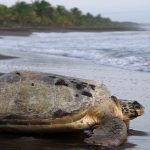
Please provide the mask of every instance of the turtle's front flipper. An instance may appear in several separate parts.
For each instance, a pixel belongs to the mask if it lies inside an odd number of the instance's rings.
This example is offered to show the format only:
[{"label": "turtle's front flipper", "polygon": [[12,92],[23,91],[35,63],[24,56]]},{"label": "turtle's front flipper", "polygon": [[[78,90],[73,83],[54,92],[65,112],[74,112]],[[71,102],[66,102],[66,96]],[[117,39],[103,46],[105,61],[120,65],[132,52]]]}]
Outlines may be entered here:
[{"label": "turtle's front flipper", "polygon": [[93,130],[93,133],[91,137],[85,139],[85,142],[90,145],[95,145],[109,147],[118,146],[120,145],[126,140],[127,136],[127,128],[125,124],[121,119],[117,118],[108,118],[105,122],[104,120],[104,124]]}]

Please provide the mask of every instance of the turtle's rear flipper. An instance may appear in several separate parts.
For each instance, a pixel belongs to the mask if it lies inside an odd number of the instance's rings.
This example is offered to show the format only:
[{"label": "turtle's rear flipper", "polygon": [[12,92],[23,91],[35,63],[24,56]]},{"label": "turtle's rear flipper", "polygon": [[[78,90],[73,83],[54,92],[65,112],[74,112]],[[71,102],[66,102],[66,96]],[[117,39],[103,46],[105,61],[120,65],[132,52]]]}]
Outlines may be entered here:
[{"label": "turtle's rear flipper", "polygon": [[104,124],[93,130],[93,133],[91,137],[85,139],[85,142],[90,145],[94,145],[108,147],[118,146],[120,145],[126,140],[127,136],[127,128],[125,124],[121,119],[117,118],[108,118],[105,122],[104,120]]}]

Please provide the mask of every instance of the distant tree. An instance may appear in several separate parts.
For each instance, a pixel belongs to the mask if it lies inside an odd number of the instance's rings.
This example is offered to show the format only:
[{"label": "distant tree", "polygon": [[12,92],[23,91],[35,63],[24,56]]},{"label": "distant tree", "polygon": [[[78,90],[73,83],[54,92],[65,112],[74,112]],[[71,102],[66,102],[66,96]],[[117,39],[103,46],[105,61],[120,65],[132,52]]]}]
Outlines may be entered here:
[{"label": "distant tree", "polygon": [[64,6],[58,5],[56,9],[60,16],[67,15],[68,13],[68,12]]},{"label": "distant tree", "polygon": [[77,8],[73,8],[69,10],[67,10],[64,6],[58,5],[57,7],[53,7],[48,1],[44,0],[35,0],[30,4],[23,1],[19,1],[14,5],[10,7],[5,6],[0,4],[0,25],[3,26],[43,26],[70,27],[83,27],[98,28],[123,27],[128,27],[129,23],[123,23],[113,22],[108,18],[104,18],[99,14],[96,16],[94,16],[90,13],[83,14],[82,11]]},{"label": "distant tree", "polygon": [[31,23],[31,24],[37,21],[38,18],[37,17],[31,6],[25,2],[17,2],[16,4],[11,7],[10,6],[10,11],[12,15],[12,20],[19,23],[21,25],[25,25],[29,23]]},{"label": "distant tree", "polygon": [[39,23],[44,25],[44,24],[46,25],[51,24],[51,20],[53,16],[53,7],[52,9],[51,4],[44,0],[39,1],[41,0],[37,0],[32,3],[32,7],[35,12],[38,17],[39,15],[40,20]]},{"label": "distant tree", "polygon": [[69,11],[71,11],[71,18],[74,25],[76,26],[80,25],[82,17],[82,12],[77,8],[73,8]]},{"label": "distant tree", "polygon": [[0,3],[0,24],[5,25],[7,24],[8,13],[8,9],[5,5],[1,5]]},{"label": "distant tree", "polygon": [[32,6],[34,10],[37,14],[37,15],[42,17],[43,16],[47,16],[51,8],[51,4],[44,0],[41,1],[37,0],[33,2]]},{"label": "distant tree", "polygon": [[67,9],[66,11],[66,8],[64,6],[58,5],[56,9],[57,13],[57,17],[56,15],[57,19],[57,22],[59,26],[63,26],[64,27],[68,26],[72,26],[73,22],[72,24],[70,13]]}]

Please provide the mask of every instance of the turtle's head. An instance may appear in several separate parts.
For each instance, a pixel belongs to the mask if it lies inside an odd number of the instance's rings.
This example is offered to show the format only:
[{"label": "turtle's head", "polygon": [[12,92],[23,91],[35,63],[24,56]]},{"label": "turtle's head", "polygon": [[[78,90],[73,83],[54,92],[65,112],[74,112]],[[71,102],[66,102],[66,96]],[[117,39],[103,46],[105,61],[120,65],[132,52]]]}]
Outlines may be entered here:
[{"label": "turtle's head", "polygon": [[[123,115],[131,120],[135,118],[144,114],[144,108],[145,110],[144,106],[143,106],[139,103],[136,101],[128,100],[118,99],[119,103],[120,103]],[[112,100],[113,98],[115,96],[112,96]]]}]

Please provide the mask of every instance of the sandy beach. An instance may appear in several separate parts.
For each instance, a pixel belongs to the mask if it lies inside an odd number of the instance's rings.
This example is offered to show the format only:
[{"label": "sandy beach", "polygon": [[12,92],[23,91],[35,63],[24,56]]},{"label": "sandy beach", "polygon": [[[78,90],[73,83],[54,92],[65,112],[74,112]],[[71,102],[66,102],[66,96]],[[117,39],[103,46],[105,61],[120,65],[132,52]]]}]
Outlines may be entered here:
[{"label": "sandy beach", "polygon": [[0,31],[0,36],[7,36],[11,35],[12,36],[29,36],[32,32],[30,30],[26,29],[22,29],[14,28],[15,29],[11,28],[2,28],[1,26]]},{"label": "sandy beach", "polygon": [[[129,136],[125,144],[116,149],[124,150],[122,149],[129,150],[149,150],[150,132],[150,123],[149,121],[150,105],[149,101],[150,97],[149,84],[150,86],[150,73],[139,72],[137,71],[132,71],[99,65],[93,63],[89,61],[72,58],[61,57],[57,56],[53,56],[41,54],[40,56],[35,54],[33,57],[30,53],[24,53],[23,55],[18,53],[13,53],[13,56],[20,57],[19,59],[0,59],[0,68],[1,68],[0,72],[4,73],[16,70],[32,70],[52,73],[65,75],[75,77],[90,79],[95,80],[99,82],[102,82],[107,85],[113,95],[123,99],[128,99],[137,100],[145,106],[145,113],[143,116],[136,119],[131,122],[130,128],[133,129],[133,135]],[[29,149],[28,144],[29,142],[33,150],[34,149],[43,150],[52,149],[65,150],[63,149],[71,150],[76,149],[85,150],[89,150],[94,149],[85,146],[80,143],[76,142],[70,143],[65,143],[61,141],[53,142],[52,140],[40,138],[30,137],[16,137],[10,136],[5,138],[4,139],[2,135],[0,142],[0,147],[7,149],[11,148],[15,150],[22,149]],[[8,54],[5,50],[5,55],[9,55]]]},{"label": "sandy beach", "polygon": [[124,32],[131,31],[144,31],[144,29],[140,28],[120,28],[122,27],[118,28],[120,27],[114,28],[116,27],[112,28],[114,27],[106,28],[101,28],[79,27],[65,27],[67,28],[60,27],[62,28],[54,27],[13,27],[15,28],[7,27],[0,27],[0,36],[28,36],[32,34],[34,32],[46,32],[44,33],[51,32],[63,33],[70,32],[109,32],[124,31]]},{"label": "sandy beach", "polygon": [[8,56],[4,55],[0,55],[0,60],[7,59],[11,59],[16,58],[18,57]]}]

